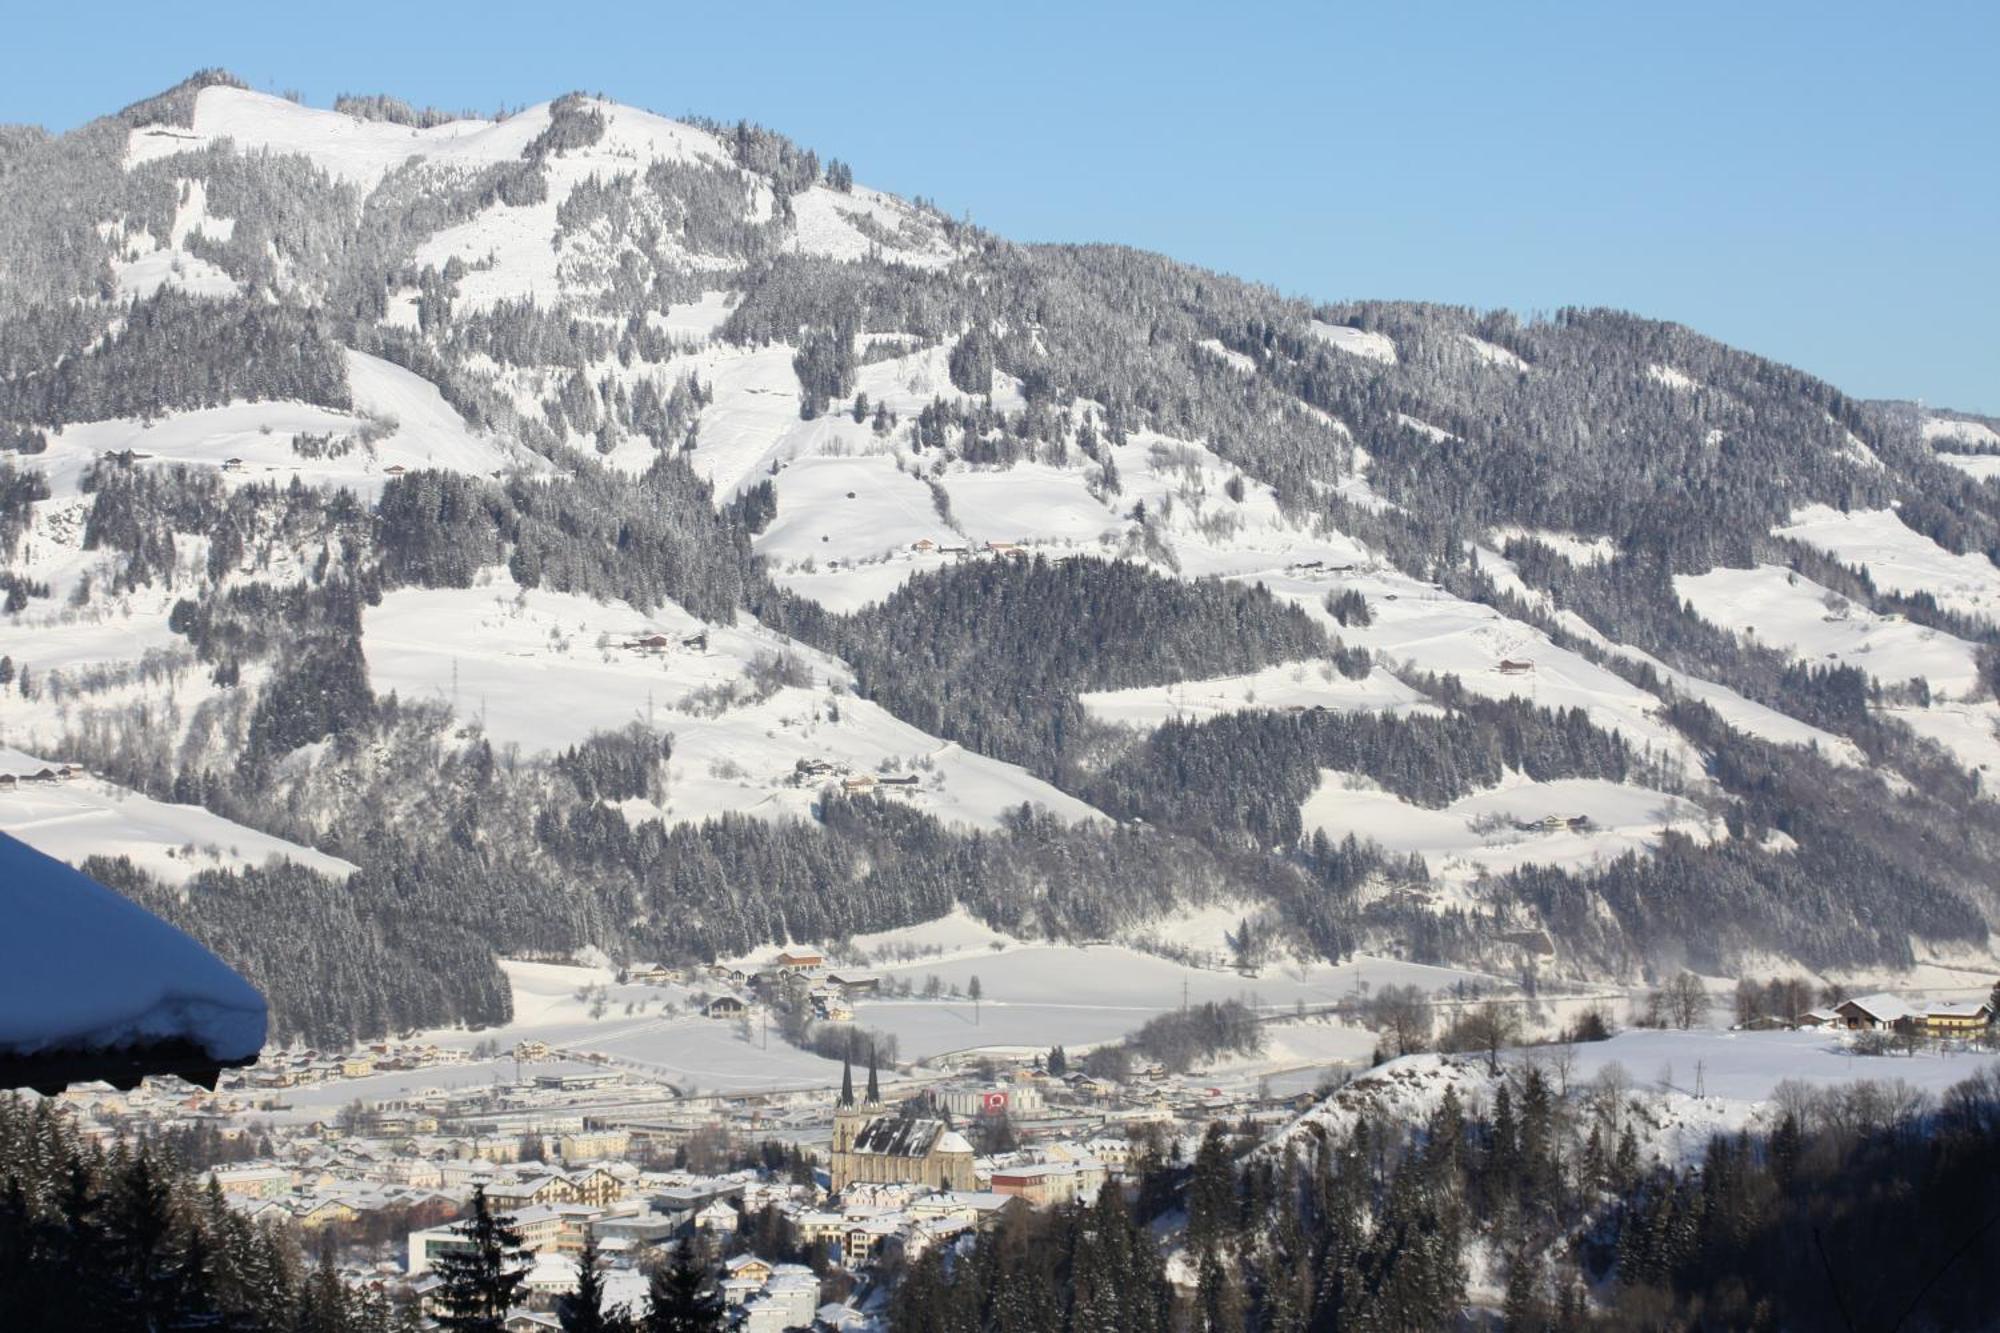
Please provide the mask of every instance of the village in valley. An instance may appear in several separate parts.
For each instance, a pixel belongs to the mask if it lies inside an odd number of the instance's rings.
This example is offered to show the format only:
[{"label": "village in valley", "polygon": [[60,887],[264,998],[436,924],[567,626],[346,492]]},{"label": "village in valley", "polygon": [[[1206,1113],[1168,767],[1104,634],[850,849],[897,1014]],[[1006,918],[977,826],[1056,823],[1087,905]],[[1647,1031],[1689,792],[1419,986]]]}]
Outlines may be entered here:
[{"label": "village in valley", "polygon": [[[500,1031],[424,1033],[338,1052],[277,1048],[207,1091],[168,1077],[123,1093],[88,1084],[59,1095],[88,1138],[165,1142],[230,1209],[335,1258],[345,1284],[435,1314],[439,1256],[463,1249],[476,1194],[520,1234],[525,1274],[509,1329],[554,1330],[588,1245],[610,1306],[643,1307],[651,1273],[683,1250],[701,1258],[734,1326],[753,1332],[883,1327],[888,1293],[913,1261],[993,1227],[1012,1209],[1055,1208],[1183,1172],[1215,1125],[1241,1145],[1281,1144],[1328,1118],[1462,1089],[1474,1099],[1527,1069],[1628,1100],[1648,1158],[1679,1166],[1714,1133],[1756,1126],[1801,1085],[1830,1089],[1871,1078],[1938,1092],[1983,1065],[1996,1046],[1992,992],[1981,982],[1842,998],[1801,980],[1724,986],[1685,974],[1644,995],[1552,988],[1379,960],[1316,968],[1271,966],[1258,976],[1214,958],[1171,964],[1120,946],[1030,946],[990,938],[959,918],[939,935],[882,946],[866,968],[800,945],[697,968],[510,961],[517,1022]],[[1182,978],[1156,1011],[1092,1012],[1088,973],[1118,991],[1136,975]],[[1149,1047],[1145,1034],[1228,1019],[1248,1021],[1231,1046]],[[959,1046],[940,1050],[942,1023],[963,1030]]]}]

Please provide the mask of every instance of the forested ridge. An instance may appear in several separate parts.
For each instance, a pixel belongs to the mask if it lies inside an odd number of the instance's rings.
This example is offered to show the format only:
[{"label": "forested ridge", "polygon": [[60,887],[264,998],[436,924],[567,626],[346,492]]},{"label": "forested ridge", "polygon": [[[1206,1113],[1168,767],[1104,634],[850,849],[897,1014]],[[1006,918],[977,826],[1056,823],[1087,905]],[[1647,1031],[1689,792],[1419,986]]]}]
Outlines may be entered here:
[{"label": "forested ridge", "polygon": [[[1820,1090],[1791,1087],[1769,1131],[1714,1136],[1683,1165],[1647,1160],[1643,1107],[1615,1078],[1565,1090],[1539,1064],[1499,1070],[1403,1070],[1442,1086],[1434,1108],[1405,1120],[1374,1114],[1303,1121],[1271,1148],[1250,1127],[1214,1123],[1190,1159],[1159,1143],[1136,1145],[1130,1191],[1108,1186],[1093,1204],[1011,1213],[961,1256],[935,1247],[907,1268],[891,1302],[891,1327],[916,1332],[1199,1327],[1236,1333],[1334,1328],[1428,1329],[1453,1326],[1472,1306],[1501,1329],[1571,1333],[1669,1328],[1992,1328],[2000,1241],[1986,1193],[2000,1168],[1993,1131],[2000,1093],[1989,1073],[1972,1077],[1934,1101],[1891,1080]],[[1169,1235],[1193,1290],[1174,1291],[1155,1236]]]}]

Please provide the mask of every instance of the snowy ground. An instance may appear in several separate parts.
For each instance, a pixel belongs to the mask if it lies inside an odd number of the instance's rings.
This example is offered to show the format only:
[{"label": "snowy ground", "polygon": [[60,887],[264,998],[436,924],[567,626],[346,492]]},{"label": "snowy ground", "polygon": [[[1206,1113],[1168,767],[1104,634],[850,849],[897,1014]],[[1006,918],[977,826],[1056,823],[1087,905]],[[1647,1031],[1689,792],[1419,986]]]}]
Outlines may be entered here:
[{"label": "snowy ground", "polygon": [[1489,537],[1496,547],[1503,547],[1509,540],[1522,539],[1531,540],[1549,548],[1573,564],[1594,565],[1606,563],[1614,559],[1617,553],[1616,546],[1609,537],[1584,538],[1572,533],[1516,526],[1503,526],[1491,530]]},{"label": "snowy ground", "polygon": [[1975,646],[1944,632],[1917,625],[1901,617],[1874,614],[1787,568],[1762,564],[1754,569],[1719,568],[1698,576],[1676,575],[1675,589],[1703,619],[1809,661],[1855,666],[1883,683],[1897,683],[1922,676],[1934,690],[1955,698],[1969,692],[1977,682]]},{"label": "snowy ground", "polygon": [[[1459,885],[1485,874],[1503,874],[1531,863],[1582,870],[1632,851],[1648,851],[1670,830],[1704,842],[1721,835],[1720,821],[1690,801],[1639,786],[1587,779],[1535,782],[1520,778],[1503,786],[1474,793],[1438,810],[1415,806],[1358,775],[1323,771],[1319,788],[1302,806],[1305,829],[1323,831],[1336,841],[1348,835],[1377,842],[1392,853],[1422,853],[1436,878]],[[1580,829],[1520,828],[1551,816],[1561,819],[1586,818],[1590,826]]]},{"label": "snowy ground", "polygon": [[[59,860],[78,865],[92,855],[123,856],[169,883],[182,882],[203,869],[260,865],[272,859],[288,860],[330,875],[343,876],[355,870],[351,863],[229,821],[198,807],[160,802],[93,777],[80,777],[57,783],[25,782],[0,793],[0,830]],[[0,747],[0,774],[30,775],[51,765],[42,758]]]},{"label": "snowy ground", "polygon": [[[423,1034],[422,1039],[466,1051],[491,1040],[508,1049],[521,1040],[540,1040],[561,1056],[602,1055],[610,1066],[645,1080],[670,1083],[683,1092],[833,1086],[839,1079],[839,1065],[793,1048],[745,1021],[709,1019],[694,1011],[707,988],[635,983],[620,985],[608,969],[502,960],[516,1007],[513,1021],[502,1027],[476,1030],[443,1029]],[[395,1096],[362,1088],[373,1082],[407,1091],[450,1075],[461,1086],[493,1080],[480,1064],[413,1071],[342,1084],[348,1096]],[[513,1077],[511,1057],[498,1072]]]},{"label": "snowy ground", "polygon": [[1389,335],[1311,319],[1307,330],[1315,337],[1332,347],[1347,354],[1388,364],[1395,364],[1398,359],[1397,345]]},{"label": "snowy ground", "polygon": [[1984,794],[2000,799],[2000,787],[1995,786],[1995,775],[2000,775],[2000,703],[1987,700],[1967,703],[1933,702],[1930,707],[1900,706],[1881,709],[1883,713],[1906,724],[1919,735],[1936,742],[1967,770],[1982,776]]},{"label": "snowy ground", "polygon": [[[429,381],[387,361],[349,350],[346,357],[353,412],[288,401],[237,402],[221,407],[167,413],[153,421],[130,418],[75,424],[51,434],[47,451],[26,462],[48,476],[53,501],[76,497],[83,472],[101,453],[131,451],[153,466],[180,464],[217,467],[238,459],[224,474],[230,480],[340,486],[372,499],[395,469],[439,468],[481,475],[544,466],[527,451],[472,430]],[[338,458],[306,458],[294,450],[295,438],[310,434],[353,440],[353,447]]]},{"label": "snowy ground", "polygon": [[1950,445],[1989,450],[2000,450],[2000,433],[1980,422],[1934,416],[1924,420],[1921,429],[1923,438],[1935,448],[1942,450]]},{"label": "snowy ground", "polygon": [[1865,567],[1878,590],[1897,594],[1930,593],[1944,609],[2000,623],[2000,569],[1981,554],[1956,555],[1904,524],[1893,509],[1843,512],[1821,504],[1794,512],[1791,525],[1777,529],[1774,535],[1792,538],[1820,550],[1849,565]]},{"label": "snowy ground", "polygon": [[[1702,759],[1683,737],[1660,719],[1661,700],[1579,654],[1557,646],[1538,629],[1389,569],[1359,568],[1349,572],[1285,569],[1268,571],[1255,577],[1277,594],[1295,602],[1350,647],[1368,648],[1407,670],[1456,675],[1468,690],[1494,698],[1522,697],[1545,709],[1581,708],[1597,727],[1623,735],[1638,751],[1698,775]],[[1373,622],[1365,627],[1341,627],[1323,608],[1328,594],[1351,590],[1365,596]],[[1502,672],[1502,661],[1526,662],[1533,668],[1517,673]]]},{"label": "snowy ground", "polygon": [[[970,999],[881,999],[856,1004],[856,1022],[897,1036],[904,1062],[987,1048],[1080,1048],[1118,1039],[1183,1003],[1240,998],[1282,1018],[1296,1005],[1323,1006],[1358,994],[1358,988],[1402,983],[1440,991],[1477,975],[1369,957],[1336,966],[1272,967],[1259,977],[1188,967],[1120,946],[1021,945],[989,931],[961,914],[856,943],[948,947],[954,954],[869,971],[886,978],[907,977],[919,988],[934,974],[946,991],[979,976],[984,994],[976,1010]],[[836,1086],[838,1065],[797,1050],[764,1033],[760,1010],[747,1020],[710,1020],[692,1012],[709,987],[618,983],[607,968],[502,961],[514,996],[515,1018],[504,1027],[478,1030],[443,1029],[422,1037],[464,1051],[491,1039],[506,1048],[523,1039],[540,1040],[566,1058],[600,1055],[638,1077],[706,1091]],[[1373,1049],[1374,1035],[1334,1022],[1273,1023],[1265,1052],[1224,1063],[1225,1072],[1244,1078],[1281,1070],[1302,1071],[1308,1087],[1327,1068],[1360,1059]],[[336,1107],[357,1096],[372,1099],[409,1095],[425,1087],[471,1086],[514,1076],[509,1060],[376,1076],[293,1097],[302,1114],[313,1105]]]},{"label": "snowy ground", "polygon": [[1809,1032],[1762,1032],[1649,1030],[1631,1029],[1602,1042],[1574,1046],[1577,1059],[1572,1080],[1592,1078],[1609,1065],[1622,1065],[1636,1086],[1677,1091],[1693,1095],[1698,1089],[1708,1097],[1751,1103],[1768,1101],[1778,1084],[1790,1079],[1825,1088],[1864,1079],[1899,1079],[1933,1093],[1941,1092],[1994,1061],[1977,1053],[1924,1051],[1912,1056],[1855,1056],[1838,1035]]},{"label": "snowy ground", "polygon": [[1959,453],[1940,450],[1936,455],[1939,461],[1957,469],[1977,481],[1988,481],[2000,476],[2000,452],[1971,454]]},{"label": "snowy ground", "polygon": [[979,978],[983,998],[977,1007],[968,999],[882,999],[856,1005],[857,1022],[897,1034],[904,1058],[924,1058],[988,1046],[1044,1047],[1059,1043],[1074,1048],[1118,1039],[1157,1016],[1190,1003],[1238,999],[1271,1013],[1329,1005],[1356,995],[1360,986],[1415,985],[1426,991],[1446,989],[1477,974],[1383,959],[1357,958],[1344,964],[1277,965],[1252,978],[1230,971],[1190,967],[1121,945],[1026,945],[986,954],[916,962],[875,970],[884,977],[909,978],[920,994],[929,977],[936,976],[947,995],[953,985],[966,992],[973,977]]},{"label": "snowy ground", "polygon": [[1321,708],[1337,711],[1441,712],[1391,673],[1378,668],[1362,679],[1349,679],[1328,662],[1293,662],[1242,675],[1084,694],[1080,701],[1093,716],[1103,721],[1150,730],[1169,720],[1200,721],[1229,713],[1258,709],[1290,710]]},{"label": "snowy ground", "polygon": [[[808,814],[823,784],[849,774],[916,773],[919,783],[894,795],[951,822],[993,829],[1009,809],[1036,803],[1069,820],[1100,818],[1092,808],[1015,767],[965,750],[902,723],[875,704],[843,693],[851,677],[844,666],[746,620],[734,627],[707,626],[673,604],[651,612],[543,589],[520,590],[503,571],[489,571],[485,585],[468,589],[405,589],[392,592],[364,615],[363,644],[375,690],[416,698],[443,698],[460,717],[479,722],[491,740],[536,754],[571,746],[594,732],[643,723],[674,736],[666,800],[655,812],[672,821],[696,820],[731,811],[774,816]],[[810,686],[787,686],[760,700],[748,698],[750,664],[783,653],[794,653],[812,677]],[[830,762],[835,772],[800,784],[792,780],[800,759]],[[676,646],[656,651],[625,647],[632,639],[662,633]],[[739,686],[746,697],[718,708],[702,699]],[[682,638],[707,633],[707,648],[681,646]]]}]

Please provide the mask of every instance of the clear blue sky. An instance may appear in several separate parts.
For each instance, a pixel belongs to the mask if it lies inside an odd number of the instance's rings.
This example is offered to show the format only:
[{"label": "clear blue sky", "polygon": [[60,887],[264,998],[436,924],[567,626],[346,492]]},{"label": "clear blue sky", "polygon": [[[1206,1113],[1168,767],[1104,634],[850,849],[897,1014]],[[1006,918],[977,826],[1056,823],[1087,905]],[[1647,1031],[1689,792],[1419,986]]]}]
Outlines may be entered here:
[{"label": "clear blue sky", "polygon": [[320,106],[342,91],[380,91],[453,108],[522,105],[577,87],[662,111],[757,119],[852,165],[864,183],[930,199],[1016,240],[1123,241],[1319,298],[1392,297],[1543,311],[1567,304],[1613,305],[1675,320],[1822,375],[1848,391],[2000,413],[2000,3],[1494,3],[992,4],[559,3],[154,3],[16,6],[0,56],[0,119],[67,128],[218,64],[262,89],[296,89]]}]

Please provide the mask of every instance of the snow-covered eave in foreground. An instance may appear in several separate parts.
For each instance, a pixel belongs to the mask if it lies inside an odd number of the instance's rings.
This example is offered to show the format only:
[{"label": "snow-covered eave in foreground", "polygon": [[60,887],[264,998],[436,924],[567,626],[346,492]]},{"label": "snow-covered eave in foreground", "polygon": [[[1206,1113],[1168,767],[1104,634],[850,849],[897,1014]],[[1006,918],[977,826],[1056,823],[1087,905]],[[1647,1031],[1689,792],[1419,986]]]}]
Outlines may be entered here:
[{"label": "snow-covered eave in foreground", "polygon": [[252,1063],[266,1040],[267,1005],[256,989],[187,935],[71,867],[0,833],[0,967],[0,1087],[29,1087],[53,1093],[73,1082],[102,1080],[127,1088],[146,1075],[171,1073],[212,1087],[221,1068]]}]

